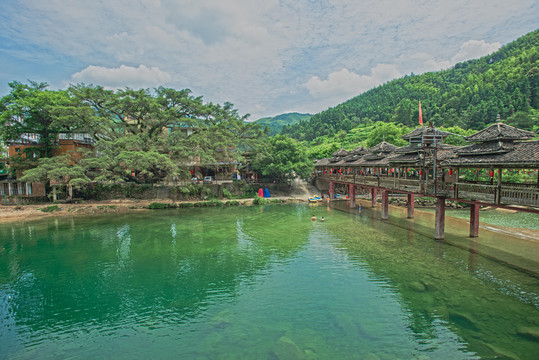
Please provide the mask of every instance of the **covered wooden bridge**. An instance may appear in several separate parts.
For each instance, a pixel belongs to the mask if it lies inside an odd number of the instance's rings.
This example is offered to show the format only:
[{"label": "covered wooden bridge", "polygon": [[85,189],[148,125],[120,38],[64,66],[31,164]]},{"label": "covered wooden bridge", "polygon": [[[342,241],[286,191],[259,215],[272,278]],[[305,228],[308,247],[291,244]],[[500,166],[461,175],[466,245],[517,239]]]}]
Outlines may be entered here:
[{"label": "covered wooden bridge", "polygon": [[[348,151],[340,149],[332,157],[315,161],[315,183],[319,189],[329,189],[332,198],[335,194],[335,184],[342,184],[347,187],[351,207],[356,207],[355,199],[358,189],[371,192],[372,206],[376,206],[377,194],[381,192],[382,202],[382,219],[388,219],[388,198],[390,193],[408,194],[408,218],[414,218],[414,196],[432,197],[436,199],[435,239],[444,239],[445,207],[446,200],[470,203],[470,236],[474,237],[478,236],[480,205],[507,208],[539,214],[539,140],[533,140],[535,133],[519,129],[502,123],[498,118],[498,122],[464,139],[472,144],[465,146],[453,146],[442,143],[446,137],[454,135],[437,129],[431,126],[418,128],[401,137],[409,142],[408,146],[398,147],[384,141],[368,150],[361,147]],[[514,178],[511,174],[518,172],[528,179],[525,183],[507,182],[504,177]]]}]

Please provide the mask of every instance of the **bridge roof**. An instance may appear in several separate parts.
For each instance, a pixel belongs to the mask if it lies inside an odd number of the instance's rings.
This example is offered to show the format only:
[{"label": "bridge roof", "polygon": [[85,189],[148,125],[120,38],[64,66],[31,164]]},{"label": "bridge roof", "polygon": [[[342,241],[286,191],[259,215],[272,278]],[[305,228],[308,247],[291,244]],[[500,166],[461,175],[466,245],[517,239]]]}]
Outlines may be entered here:
[{"label": "bridge roof", "polygon": [[431,138],[434,136],[438,136],[442,138],[444,138],[451,134],[451,133],[443,131],[431,126],[427,126],[429,127],[420,127],[415,129],[409,133],[404,135],[401,137],[403,140],[420,139],[423,137],[427,137]]},{"label": "bridge roof", "polygon": [[[489,144],[479,144],[484,146],[482,147],[478,146],[467,152],[462,153],[458,153],[456,157],[442,161],[441,166],[470,167],[476,167],[515,168],[539,168],[539,140],[535,141],[531,141],[508,143],[501,143],[501,148],[499,143]],[[498,147],[498,151],[485,152],[481,153],[482,150],[491,150]],[[491,149],[488,145],[492,145]]]},{"label": "bridge roof", "polygon": [[467,141],[474,142],[483,142],[501,140],[521,140],[532,139],[535,135],[535,133],[528,131],[516,128],[498,121],[497,122],[482,130],[472,135],[465,138]]},{"label": "bridge roof", "polygon": [[343,148],[341,148],[341,149],[331,154],[336,157],[341,157],[346,156],[351,154],[352,153],[348,151]]},{"label": "bridge roof", "polygon": [[360,146],[351,151],[353,154],[358,155],[362,155],[368,152],[363,146]]},{"label": "bridge roof", "polygon": [[394,151],[399,148],[397,147],[399,146],[394,145],[383,140],[383,141],[376,145],[366,150],[369,152],[372,153],[389,153]]}]

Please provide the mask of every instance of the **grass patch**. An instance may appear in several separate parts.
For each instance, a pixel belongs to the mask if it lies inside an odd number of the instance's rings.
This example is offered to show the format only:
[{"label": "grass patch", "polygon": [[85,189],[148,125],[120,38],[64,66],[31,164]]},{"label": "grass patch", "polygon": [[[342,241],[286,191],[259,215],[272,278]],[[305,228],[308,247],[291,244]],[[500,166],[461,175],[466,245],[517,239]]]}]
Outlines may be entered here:
[{"label": "grass patch", "polygon": [[47,206],[47,207],[39,209],[43,212],[51,212],[59,210],[58,205],[52,205],[51,206]]},{"label": "grass patch", "polygon": [[100,209],[115,209],[116,207],[116,205],[99,205],[95,208]]}]

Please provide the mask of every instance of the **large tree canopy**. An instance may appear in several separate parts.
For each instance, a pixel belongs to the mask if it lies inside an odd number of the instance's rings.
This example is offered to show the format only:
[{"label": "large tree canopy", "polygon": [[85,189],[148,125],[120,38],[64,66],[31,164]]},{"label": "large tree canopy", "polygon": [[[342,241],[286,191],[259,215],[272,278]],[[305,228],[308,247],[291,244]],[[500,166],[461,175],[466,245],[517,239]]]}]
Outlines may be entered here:
[{"label": "large tree canopy", "polygon": [[64,132],[80,131],[86,124],[76,115],[85,107],[69,95],[67,91],[57,91],[47,90],[48,85],[44,83],[29,82],[31,84],[23,84],[15,81],[9,84],[11,90],[9,94],[0,99],[0,138],[5,142],[18,141],[24,133],[37,134],[37,140],[39,146],[31,150],[41,157],[50,157],[54,148],[54,143],[59,133]]},{"label": "large tree canopy", "polygon": [[[133,90],[128,88],[116,91],[97,86],[80,84],[71,86],[65,91],[46,90],[47,84],[31,83],[27,85],[16,83],[10,84],[12,92],[0,100],[0,135],[4,141],[18,140],[25,133],[37,134],[40,142],[36,146],[40,158],[50,158],[59,132],[83,132],[91,134],[96,142],[96,152],[86,157],[84,161],[72,160],[79,166],[85,166],[86,172],[96,180],[120,181],[125,180],[152,182],[177,179],[187,173],[188,164],[197,163],[215,165],[225,161],[242,161],[244,151],[254,147],[263,134],[258,125],[244,121],[247,116],[241,117],[229,102],[224,104],[204,103],[201,97],[194,97],[188,89],[178,90],[161,87],[151,91],[147,89]],[[32,173],[32,178],[45,176],[51,179],[51,162],[33,160],[33,165],[39,167]]]},{"label": "large tree canopy", "polygon": [[309,159],[307,149],[304,144],[283,135],[277,135],[267,139],[261,146],[252,162],[252,169],[261,173],[266,176],[271,176],[283,180],[293,179],[296,175],[306,179],[312,171],[313,167],[313,163]]}]

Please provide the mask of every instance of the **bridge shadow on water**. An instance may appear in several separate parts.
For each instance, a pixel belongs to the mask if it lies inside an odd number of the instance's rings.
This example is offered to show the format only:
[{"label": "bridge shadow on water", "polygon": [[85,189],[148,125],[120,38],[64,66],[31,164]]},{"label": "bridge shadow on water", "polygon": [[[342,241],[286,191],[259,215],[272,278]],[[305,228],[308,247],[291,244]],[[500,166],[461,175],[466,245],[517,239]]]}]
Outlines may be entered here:
[{"label": "bridge shadow on water", "polygon": [[502,263],[516,269],[539,277],[539,242],[535,239],[519,236],[519,232],[510,228],[505,228],[500,232],[496,226],[481,226],[478,238],[469,237],[469,221],[467,220],[446,215],[445,224],[445,240],[434,240],[434,229],[435,215],[432,209],[421,209],[416,207],[413,219],[407,219],[407,207],[389,206],[389,220],[381,220],[382,210],[379,204],[376,208],[371,207],[370,200],[358,199],[356,203],[356,207],[351,210],[349,201],[342,200],[331,202],[331,207],[339,210],[348,212],[356,217],[361,221],[385,232],[392,233],[392,229],[397,228],[407,230],[406,235],[409,242],[413,243],[415,238],[420,235],[429,238],[438,243],[439,247],[448,246],[454,246],[469,251],[471,258],[482,256]]}]

